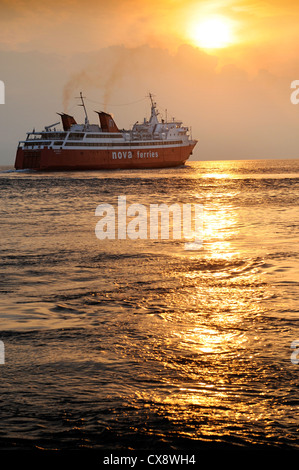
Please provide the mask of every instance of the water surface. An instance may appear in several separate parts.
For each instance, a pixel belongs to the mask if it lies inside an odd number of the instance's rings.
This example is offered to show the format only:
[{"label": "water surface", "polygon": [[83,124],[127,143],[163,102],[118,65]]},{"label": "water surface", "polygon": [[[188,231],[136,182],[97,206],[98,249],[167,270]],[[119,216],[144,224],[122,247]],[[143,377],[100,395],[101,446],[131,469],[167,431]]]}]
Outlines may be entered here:
[{"label": "water surface", "polygon": [[[1,403],[0,449],[59,449],[152,450],[158,446],[174,451],[185,449],[258,448],[298,449],[298,365],[291,363],[291,343],[298,338],[298,288],[299,160],[262,161],[193,162],[181,168],[164,170],[58,173],[17,172],[3,168],[0,173],[1,211],[1,322],[0,339],[5,343],[5,364],[1,366]],[[95,209],[99,203],[117,204],[118,195],[126,195],[128,204],[197,203],[204,206],[204,245],[200,251],[186,251],[182,240],[98,240],[95,235]]]}]

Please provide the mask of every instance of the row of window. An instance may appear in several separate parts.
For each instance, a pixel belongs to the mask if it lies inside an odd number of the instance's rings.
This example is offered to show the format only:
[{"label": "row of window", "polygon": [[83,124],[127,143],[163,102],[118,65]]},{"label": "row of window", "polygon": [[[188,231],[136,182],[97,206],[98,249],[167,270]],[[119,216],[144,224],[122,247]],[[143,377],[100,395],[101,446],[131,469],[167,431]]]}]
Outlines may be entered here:
[{"label": "row of window", "polygon": [[[121,134],[89,134],[89,133],[84,137],[89,138],[111,138],[116,139],[123,138],[123,135]],[[71,136],[69,136],[69,139],[71,139]]]},{"label": "row of window", "polygon": [[[65,145],[63,141],[55,141],[53,146],[59,146],[70,147],[126,147],[133,148],[141,146],[141,147],[148,146],[152,147],[157,146],[175,145],[182,144],[182,140],[178,141],[159,141],[161,142],[154,141],[132,142],[112,143],[96,142],[98,143],[86,142],[66,142]],[[28,148],[34,147],[39,148],[43,146],[49,146],[49,142],[44,142],[25,142],[23,147],[30,147]]]},{"label": "row of window", "polygon": [[[99,134],[87,133],[86,134],[78,132],[73,132],[68,135],[68,139],[71,140],[80,140],[84,138],[84,136],[87,138],[108,138],[119,139],[124,137],[121,133],[116,134],[112,133],[103,133]],[[52,140],[56,138],[63,139],[63,140],[66,138],[67,134],[66,132],[62,133],[50,133],[48,134],[46,133],[38,135],[39,134],[31,134],[31,136],[26,139],[31,141],[34,140]]]},{"label": "row of window", "polygon": [[[159,142],[155,141],[151,141],[145,142],[147,141],[139,142],[134,142],[112,143],[99,143],[79,142],[81,143],[75,142],[67,142],[65,143],[65,147],[74,146],[79,147],[92,146],[97,147],[101,146],[108,147],[127,147],[150,146],[161,146],[178,144],[182,144],[182,140],[178,141],[161,141]],[[57,145],[61,145],[58,141],[53,144]]]}]

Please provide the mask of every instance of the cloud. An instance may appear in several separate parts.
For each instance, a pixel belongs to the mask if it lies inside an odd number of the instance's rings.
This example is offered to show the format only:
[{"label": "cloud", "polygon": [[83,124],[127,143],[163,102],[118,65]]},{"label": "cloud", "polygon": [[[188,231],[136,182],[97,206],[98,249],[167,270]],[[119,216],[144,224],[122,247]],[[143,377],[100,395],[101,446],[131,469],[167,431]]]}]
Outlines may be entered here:
[{"label": "cloud", "polygon": [[193,0],[153,0],[149,1],[123,0],[100,1],[92,0],[83,4],[78,0],[42,2],[35,0],[22,1],[18,0],[0,0],[0,48],[26,51],[35,50],[46,52],[58,52],[70,55],[76,52],[88,52],[115,45],[123,45],[127,47],[134,47],[148,44],[155,47],[166,48],[174,53],[180,45],[191,42],[189,36],[190,22],[208,15],[219,14],[225,16],[234,22],[237,43],[221,53],[225,57],[230,52],[232,60],[237,60],[242,54],[243,45],[245,53],[249,47],[272,45],[273,50],[268,53],[275,58],[277,47],[284,50],[286,54],[291,55],[289,50],[296,43],[298,34],[297,19],[299,4],[289,1],[283,2],[272,0],[258,2],[250,0],[204,0],[200,2]]}]

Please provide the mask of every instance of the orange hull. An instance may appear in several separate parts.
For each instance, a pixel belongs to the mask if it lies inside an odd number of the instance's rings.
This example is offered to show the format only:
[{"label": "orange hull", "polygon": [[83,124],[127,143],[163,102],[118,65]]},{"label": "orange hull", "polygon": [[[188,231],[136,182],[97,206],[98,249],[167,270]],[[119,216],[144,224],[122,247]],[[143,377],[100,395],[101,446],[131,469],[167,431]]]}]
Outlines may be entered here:
[{"label": "orange hull", "polygon": [[147,148],[118,150],[114,151],[106,149],[93,150],[85,149],[50,149],[46,148],[40,149],[30,149],[18,148],[15,163],[15,169],[33,169],[41,171],[65,171],[88,170],[119,169],[137,169],[173,167],[183,165],[192,153],[195,144],[163,148]]}]

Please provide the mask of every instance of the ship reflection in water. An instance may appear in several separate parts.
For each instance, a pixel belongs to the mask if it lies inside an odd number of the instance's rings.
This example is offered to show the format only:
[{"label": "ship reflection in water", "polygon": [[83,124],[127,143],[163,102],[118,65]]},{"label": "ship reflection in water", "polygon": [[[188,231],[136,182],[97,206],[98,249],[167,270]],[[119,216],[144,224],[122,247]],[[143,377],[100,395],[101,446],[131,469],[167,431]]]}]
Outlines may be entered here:
[{"label": "ship reflection in water", "polygon": [[[114,449],[214,450],[265,447],[298,448],[296,402],[298,382],[297,368],[290,360],[290,343],[297,338],[298,286],[298,242],[293,229],[299,220],[297,197],[299,182],[299,164],[295,161],[259,161],[255,162],[197,162],[180,169],[140,172],[47,174],[1,173],[2,202],[5,209],[3,224],[3,268],[5,276],[1,339],[6,344],[7,366],[3,367],[2,398],[4,436],[0,441],[5,448]],[[180,240],[97,240],[94,231],[95,223],[94,210],[99,203],[115,203],[119,194],[126,194],[130,203],[198,203],[204,205],[204,247],[197,251],[185,251]],[[14,237],[9,236],[13,213],[18,213],[13,222]]]}]

